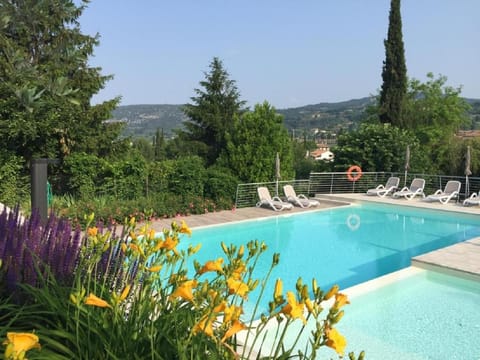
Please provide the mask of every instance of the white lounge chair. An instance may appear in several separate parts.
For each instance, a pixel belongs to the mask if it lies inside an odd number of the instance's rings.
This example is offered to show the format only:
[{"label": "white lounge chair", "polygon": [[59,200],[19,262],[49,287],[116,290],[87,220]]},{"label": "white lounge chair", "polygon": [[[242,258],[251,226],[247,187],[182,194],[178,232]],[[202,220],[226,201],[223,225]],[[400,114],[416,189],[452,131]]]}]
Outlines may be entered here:
[{"label": "white lounge chair", "polygon": [[464,206],[473,205],[480,205],[480,198],[479,193],[472,193],[470,197],[464,200],[463,203]]},{"label": "white lounge chair", "polygon": [[398,198],[403,197],[409,200],[413,199],[415,196],[420,195],[425,198],[424,190],[425,184],[425,180],[420,178],[414,178],[411,183],[410,187],[404,187],[400,190],[393,193],[393,198]]},{"label": "white lounge chair", "polygon": [[285,196],[286,196],[288,201],[294,205],[300,206],[300,207],[304,208],[308,208],[312,206],[317,206],[319,205],[319,201],[312,199],[310,199],[303,194],[301,194],[297,195],[292,185],[285,185],[283,188]]},{"label": "white lounge chair", "polygon": [[400,180],[398,177],[390,177],[387,181],[385,185],[385,186],[382,184],[377,186],[376,188],[367,190],[366,194],[370,196],[377,196],[384,197],[389,194],[393,192],[398,188]]},{"label": "white lounge chair", "polygon": [[459,193],[461,188],[461,183],[462,182],[458,181],[451,180],[446,183],[444,190],[439,189],[433,194],[426,197],[427,202],[428,201],[439,201],[443,204],[445,204],[449,202],[452,198],[458,198]]},{"label": "white lounge chair", "polygon": [[258,187],[257,192],[259,197],[259,201],[256,205],[257,207],[266,206],[271,207],[275,211],[281,211],[286,209],[288,210],[293,208],[293,205],[291,203],[282,201],[278,196],[271,197],[270,193],[267,187]]}]

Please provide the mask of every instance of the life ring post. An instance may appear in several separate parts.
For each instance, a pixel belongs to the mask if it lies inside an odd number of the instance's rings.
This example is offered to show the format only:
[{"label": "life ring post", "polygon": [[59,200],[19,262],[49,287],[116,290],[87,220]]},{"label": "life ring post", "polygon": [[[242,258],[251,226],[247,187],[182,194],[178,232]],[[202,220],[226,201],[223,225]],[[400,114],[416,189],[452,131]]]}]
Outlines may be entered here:
[{"label": "life ring post", "polygon": [[347,171],[347,177],[349,181],[355,182],[359,180],[362,176],[362,170],[360,166],[356,165],[353,165],[349,167]]}]

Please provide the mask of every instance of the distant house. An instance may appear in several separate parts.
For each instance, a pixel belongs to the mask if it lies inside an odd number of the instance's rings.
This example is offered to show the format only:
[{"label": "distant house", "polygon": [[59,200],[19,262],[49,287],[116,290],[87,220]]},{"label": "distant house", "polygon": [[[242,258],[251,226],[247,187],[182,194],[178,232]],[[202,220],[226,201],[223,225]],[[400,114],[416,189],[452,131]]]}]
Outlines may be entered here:
[{"label": "distant house", "polygon": [[475,138],[480,137],[480,130],[459,130],[456,135],[461,138],[464,139],[471,138]]},{"label": "distant house", "polygon": [[328,145],[323,143],[318,143],[316,149],[312,151],[307,153],[307,157],[311,157],[315,160],[321,160],[326,162],[330,162],[334,160],[334,155],[330,150],[329,146]]}]

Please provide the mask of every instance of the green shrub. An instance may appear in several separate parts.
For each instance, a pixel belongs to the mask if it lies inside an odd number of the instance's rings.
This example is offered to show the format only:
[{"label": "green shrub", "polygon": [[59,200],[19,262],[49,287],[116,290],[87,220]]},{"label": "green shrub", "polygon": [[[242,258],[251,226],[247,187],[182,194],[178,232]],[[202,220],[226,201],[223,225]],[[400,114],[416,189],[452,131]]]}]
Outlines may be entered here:
[{"label": "green shrub", "polygon": [[203,159],[197,156],[188,156],[176,160],[174,172],[168,174],[169,192],[176,194],[181,194],[185,196],[203,196],[206,173],[203,161]]},{"label": "green shrub", "polygon": [[28,199],[30,190],[29,185],[29,178],[22,175],[25,164],[24,160],[20,157],[4,152],[0,150],[0,202],[11,207]]},{"label": "green shrub", "polygon": [[90,197],[95,195],[101,185],[111,172],[108,162],[94,155],[83,153],[74,153],[65,158],[63,165],[63,180],[59,185],[61,193],[70,193],[76,196]]},{"label": "green shrub", "polygon": [[[282,280],[276,279],[274,294],[264,294],[272,270],[279,262],[279,254],[274,254],[269,270],[259,280],[254,273],[255,266],[266,249],[266,245],[258,240],[239,246],[221,244],[223,254],[202,264],[194,261],[194,271],[188,271],[187,264],[201,247],[191,245],[181,250],[178,245],[185,234],[192,234],[186,224],[172,223],[171,228],[157,235],[148,225],[137,227],[134,219],[124,222],[122,236],[93,225],[93,215],[87,221],[71,284],[61,285],[52,273],[44,273],[42,286],[22,285],[22,289],[34,300],[18,305],[0,299],[0,339],[6,347],[6,352],[13,359],[23,359],[27,351],[29,359],[197,359],[253,359],[252,349],[262,352],[262,359],[315,358],[317,349],[326,345],[343,356],[346,341],[335,327],[344,314],[342,308],[350,302],[335,286],[326,292],[322,291],[313,279],[311,286],[298,280],[294,291],[283,291]],[[303,333],[310,339],[298,353],[293,350]],[[258,311],[258,302],[264,295],[271,299],[268,309]],[[244,314],[243,309],[250,300],[256,304],[252,314]],[[263,345],[267,330],[274,336],[271,346]],[[30,337],[30,345],[20,344],[15,335],[22,338]],[[249,299],[249,295],[258,286],[260,291],[257,299]],[[296,341],[287,346],[283,341],[287,333]],[[304,325],[310,321],[315,330],[309,335]],[[238,341],[240,333],[249,346],[242,346]],[[14,354],[13,350],[21,347],[25,352]],[[47,269],[50,264],[40,264]]]},{"label": "green shrub", "polygon": [[209,167],[206,172],[206,179],[204,189],[204,193],[205,197],[217,201],[221,199],[230,199],[232,203],[235,198],[237,186],[240,180],[232,174],[229,169],[217,167]]}]

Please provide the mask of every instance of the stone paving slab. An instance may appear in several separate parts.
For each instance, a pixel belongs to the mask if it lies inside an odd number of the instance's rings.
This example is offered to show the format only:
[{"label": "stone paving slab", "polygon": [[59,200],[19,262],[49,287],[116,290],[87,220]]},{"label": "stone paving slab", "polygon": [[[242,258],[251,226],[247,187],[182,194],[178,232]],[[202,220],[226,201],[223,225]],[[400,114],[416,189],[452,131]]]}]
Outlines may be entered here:
[{"label": "stone paving slab", "polygon": [[412,265],[428,269],[439,267],[446,272],[459,271],[463,273],[467,276],[480,282],[480,238],[476,238],[471,240],[470,240],[443,248],[423,255],[418,256],[412,259]]},{"label": "stone paving slab", "polygon": [[277,216],[282,216],[286,214],[290,214],[311,211],[317,211],[347,204],[344,202],[322,200],[317,207],[306,208],[296,207],[290,210],[276,211],[269,208],[265,208],[251,207],[213,212],[207,214],[183,216],[152,221],[152,228],[156,231],[160,231],[165,228],[169,228],[172,222],[175,221],[178,223],[185,221],[187,225],[191,228],[201,227],[255,219],[258,219]]}]

